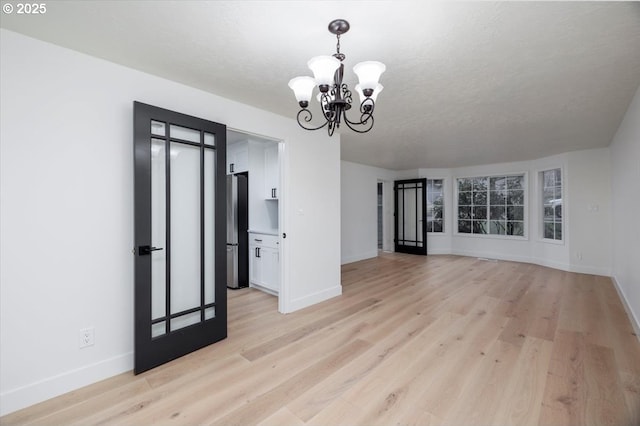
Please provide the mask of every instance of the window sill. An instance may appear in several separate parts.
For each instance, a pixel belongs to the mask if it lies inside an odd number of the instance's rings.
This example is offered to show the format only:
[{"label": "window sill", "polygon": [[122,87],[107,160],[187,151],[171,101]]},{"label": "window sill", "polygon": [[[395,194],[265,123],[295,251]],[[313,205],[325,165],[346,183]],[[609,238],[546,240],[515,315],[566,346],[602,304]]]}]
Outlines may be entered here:
[{"label": "window sill", "polygon": [[543,238],[538,238],[537,242],[541,243],[557,245],[564,245],[564,238],[563,240],[559,240]]},{"label": "window sill", "polygon": [[456,232],[453,237],[474,238],[489,239],[493,239],[511,241],[527,241],[529,240],[528,236],[512,236],[493,234],[482,234],[462,233]]}]

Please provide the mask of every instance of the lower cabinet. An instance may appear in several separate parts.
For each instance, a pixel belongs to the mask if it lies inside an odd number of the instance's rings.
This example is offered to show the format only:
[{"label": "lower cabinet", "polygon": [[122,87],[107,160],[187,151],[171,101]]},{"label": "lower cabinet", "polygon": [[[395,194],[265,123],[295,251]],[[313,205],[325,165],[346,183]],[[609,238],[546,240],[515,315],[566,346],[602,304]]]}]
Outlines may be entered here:
[{"label": "lower cabinet", "polygon": [[280,286],[279,245],[277,236],[261,234],[251,233],[249,240],[250,257],[249,274],[251,284],[257,287],[273,294],[278,294]]}]

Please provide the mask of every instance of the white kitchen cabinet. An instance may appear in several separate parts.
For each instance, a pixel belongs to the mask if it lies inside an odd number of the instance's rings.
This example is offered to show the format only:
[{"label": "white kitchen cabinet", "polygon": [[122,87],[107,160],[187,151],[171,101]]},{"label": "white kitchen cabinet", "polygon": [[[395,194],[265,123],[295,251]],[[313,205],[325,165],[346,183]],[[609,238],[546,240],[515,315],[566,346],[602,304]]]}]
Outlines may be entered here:
[{"label": "white kitchen cabinet", "polygon": [[250,233],[249,238],[250,259],[249,272],[250,282],[252,286],[276,295],[278,294],[280,286],[279,244],[277,236],[257,233]]},{"label": "white kitchen cabinet", "polygon": [[264,149],[264,169],[265,199],[273,200],[277,200],[279,196],[279,173],[278,150],[278,145],[275,144]]},{"label": "white kitchen cabinet", "polygon": [[227,174],[234,174],[248,171],[249,163],[249,145],[247,141],[230,144],[227,147]]}]

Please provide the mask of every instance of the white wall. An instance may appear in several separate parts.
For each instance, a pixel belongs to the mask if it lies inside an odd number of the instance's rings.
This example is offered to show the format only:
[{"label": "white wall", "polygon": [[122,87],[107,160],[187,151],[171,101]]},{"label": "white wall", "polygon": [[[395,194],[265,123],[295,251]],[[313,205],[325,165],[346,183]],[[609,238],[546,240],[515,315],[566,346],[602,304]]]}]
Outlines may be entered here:
[{"label": "white wall", "polygon": [[[396,178],[396,172],[351,162],[341,161],[341,260],[343,264],[377,256],[378,249],[377,234],[377,185],[378,181],[383,181],[383,192],[386,196],[387,203],[383,203],[384,216],[388,219],[383,226],[390,231],[388,235],[391,240],[390,245],[392,251],[393,244],[393,213],[392,194],[393,188],[392,183]],[[389,245],[388,240],[385,246]]]},{"label": "white wall", "polygon": [[[133,173],[132,122],[134,100],[223,123],[230,127],[284,141],[283,174],[288,177],[281,202],[287,239],[281,241],[285,286],[281,294],[280,310],[288,312],[340,294],[340,253],[335,249],[340,243],[340,137],[301,130],[295,121],[175,83],[4,30],[0,32],[1,119],[0,148],[0,415],[132,368],[133,332]],[[78,330],[90,326],[95,327],[95,346],[78,350]]]},{"label": "white wall", "polygon": [[640,87],[636,93],[616,134],[611,146],[612,221],[613,225],[613,274],[615,281],[630,314],[635,322],[636,331],[640,336],[640,228],[637,223],[640,210]]},{"label": "white wall", "polygon": [[605,148],[567,153],[569,174],[567,178],[570,198],[568,205],[568,221],[570,237],[569,242],[571,271],[610,276],[611,272],[612,259],[611,254],[612,242],[611,189],[610,148]]}]

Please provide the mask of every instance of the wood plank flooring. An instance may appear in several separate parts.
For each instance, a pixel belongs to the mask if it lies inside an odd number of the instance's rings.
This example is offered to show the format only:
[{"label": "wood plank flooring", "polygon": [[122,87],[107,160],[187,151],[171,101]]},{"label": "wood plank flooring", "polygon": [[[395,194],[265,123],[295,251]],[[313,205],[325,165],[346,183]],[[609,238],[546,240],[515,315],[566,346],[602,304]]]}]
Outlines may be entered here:
[{"label": "wood plank flooring", "polygon": [[289,315],[278,314],[276,298],[252,289],[229,291],[229,337],[223,341],[138,376],[126,373],[0,418],[2,425],[183,425],[492,425],[640,425],[640,344],[609,278],[577,274],[521,263],[483,261],[468,257],[383,254],[377,258],[345,265],[342,270],[343,296]]}]

